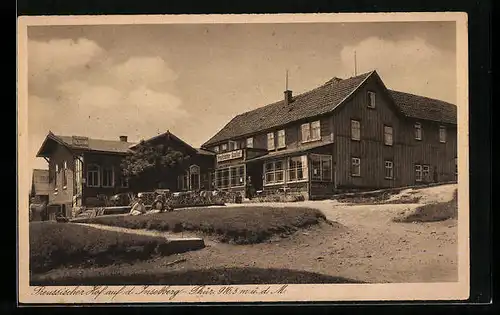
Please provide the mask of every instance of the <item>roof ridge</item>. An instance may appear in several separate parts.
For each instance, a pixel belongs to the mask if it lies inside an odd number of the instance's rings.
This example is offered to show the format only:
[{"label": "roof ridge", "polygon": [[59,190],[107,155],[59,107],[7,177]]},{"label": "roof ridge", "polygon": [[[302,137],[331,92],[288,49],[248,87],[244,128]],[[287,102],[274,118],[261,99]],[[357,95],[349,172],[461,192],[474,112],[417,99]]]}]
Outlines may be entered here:
[{"label": "roof ridge", "polygon": [[421,98],[424,98],[430,100],[437,101],[451,105],[456,106],[458,106],[457,105],[443,100],[431,97],[420,95],[412,93],[400,91],[392,89],[387,89],[391,92],[394,92],[404,94],[413,96]]}]

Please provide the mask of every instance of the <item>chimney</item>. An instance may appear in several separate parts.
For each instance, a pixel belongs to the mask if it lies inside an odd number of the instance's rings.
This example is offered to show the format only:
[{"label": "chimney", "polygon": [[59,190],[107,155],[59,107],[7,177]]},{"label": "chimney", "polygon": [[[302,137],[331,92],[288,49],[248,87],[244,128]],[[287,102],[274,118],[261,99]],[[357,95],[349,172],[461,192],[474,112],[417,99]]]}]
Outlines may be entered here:
[{"label": "chimney", "polygon": [[127,142],[128,137],[126,136],[120,136],[119,138],[121,142]]},{"label": "chimney", "polygon": [[293,102],[293,100],[292,91],[288,90],[287,89],[284,93],[284,98],[285,104],[286,106]]}]

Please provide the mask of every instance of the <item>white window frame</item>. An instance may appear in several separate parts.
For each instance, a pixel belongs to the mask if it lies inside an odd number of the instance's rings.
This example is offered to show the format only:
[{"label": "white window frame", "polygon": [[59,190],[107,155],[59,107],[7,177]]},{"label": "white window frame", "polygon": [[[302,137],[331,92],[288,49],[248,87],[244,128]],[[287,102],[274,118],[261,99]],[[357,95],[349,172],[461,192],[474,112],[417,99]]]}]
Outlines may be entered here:
[{"label": "white window frame", "polygon": [[274,150],[275,148],[275,141],[274,132],[271,132],[267,133],[267,149],[270,150]]},{"label": "white window frame", "polygon": [[361,139],[361,123],[359,120],[351,119],[351,140],[358,141],[362,140]]},{"label": "white window frame", "polygon": [[376,108],[376,93],[372,91],[368,91],[367,93],[368,97],[368,108]]},{"label": "white window frame", "polygon": [[[356,177],[360,177],[361,175],[361,159],[357,157],[351,157],[351,176]],[[353,172],[355,167],[357,167],[358,172],[356,173]]]},{"label": "white window frame", "polygon": [[415,167],[415,181],[418,182],[422,182],[423,178],[423,170],[422,165],[418,164],[416,164]]},{"label": "white window frame", "polygon": [[422,127],[421,123],[418,122],[414,124],[414,132],[415,140],[422,140]]},{"label": "white window frame", "polygon": [[[246,182],[245,180],[246,176],[246,168],[244,164],[238,164],[240,165],[231,166],[218,169],[213,172],[212,175],[213,186],[218,189],[228,189],[233,188],[244,187]],[[219,174],[223,174],[227,171],[227,185],[222,185],[224,178],[220,177]],[[236,185],[232,185],[233,179],[236,179]],[[237,175],[233,176],[233,169],[236,169],[236,174]],[[238,173],[238,170],[242,170],[243,173],[241,174]]]},{"label": "white window frame", "polygon": [[[387,179],[393,179],[394,177],[394,162],[390,160],[385,160],[384,165],[385,163],[385,167],[384,178]],[[389,169],[390,174],[391,175],[387,176],[387,172]]]},{"label": "white window frame", "polygon": [[55,190],[59,189],[58,188],[58,178],[59,170],[59,166],[56,162],[55,164],[55,168],[54,183]]},{"label": "white window frame", "polygon": [[[321,125],[320,120],[316,120],[316,121],[311,122],[310,133],[311,131],[311,141],[314,141],[321,140]],[[315,136],[315,131],[317,131],[317,133]]]},{"label": "white window frame", "polygon": [[[98,164],[92,163],[87,165],[86,180],[86,186],[89,187],[100,187],[101,168]],[[91,173],[96,174],[97,178],[97,184],[94,184],[91,180],[90,182],[89,176]],[[96,170],[88,170],[92,167],[96,167]]]},{"label": "white window frame", "polygon": [[277,148],[279,149],[283,148],[286,148],[286,136],[285,129],[282,129],[277,132]]},{"label": "white window frame", "polygon": [[447,133],[446,127],[442,125],[440,126],[439,127],[439,139],[440,143],[446,143]]},{"label": "white window frame", "polygon": [[221,151],[223,152],[228,150],[228,144],[226,143],[222,144],[221,145]]},{"label": "white window frame", "polygon": [[[281,159],[279,160],[269,161],[265,163],[264,162],[263,168],[264,166],[263,174],[264,172],[264,177],[263,181],[265,186],[280,184],[284,184],[285,180],[286,159]],[[278,174],[281,173],[281,177],[282,179],[280,181],[276,180],[277,176],[276,175]],[[274,180],[268,181],[268,174],[272,175]],[[276,165],[277,163],[281,163],[281,169],[277,170]],[[268,171],[268,165],[272,165],[272,169]]]},{"label": "white window frame", "polygon": [[[331,155],[313,154],[310,155],[311,173],[315,169],[311,166],[314,161],[318,162],[319,160],[319,177],[318,177],[313,174],[311,174],[311,181],[328,182],[332,182],[333,178],[333,159]],[[327,179],[323,177],[324,173],[324,163],[329,162],[330,167],[330,171]]]},{"label": "white window frame", "polygon": [[217,153],[221,150],[220,149],[218,144],[217,146],[213,147],[213,151],[216,153]]},{"label": "white window frame", "polygon": [[[299,156],[289,157],[285,166],[286,168],[286,182],[293,183],[307,181],[308,179],[308,160],[306,155],[301,155],[303,156]],[[298,178],[298,175],[300,169],[302,172],[302,178]],[[290,167],[292,162],[296,163],[294,167]],[[290,175],[294,172],[294,178]],[[300,162],[300,166],[298,166],[297,162]]]},{"label": "white window frame", "polygon": [[394,130],[392,126],[384,125],[384,144],[388,146],[393,146],[394,139],[393,138],[394,134]]},{"label": "white window frame", "polygon": [[[101,168],[102,175],[101,179],[102,187],[105,188],[113,188],[115,185],[115,174],[114,167],[112,166],[105,166]],[[109,184],[105,184],[105,180],[106,176],[105,177],[105,172],[110,170],[111,172],[111,183]]]},{"label": "white window frame", "polygon": [[253,148],[253,137],[250,137],[246,139],[246,147],[249,148]]},{"label": "white window frame", "polygon": [[63,161],[63,165],[62,172],[63,172],[62,179],[63,190],[67,189],[68,180],[67,175],[67,161]]}]

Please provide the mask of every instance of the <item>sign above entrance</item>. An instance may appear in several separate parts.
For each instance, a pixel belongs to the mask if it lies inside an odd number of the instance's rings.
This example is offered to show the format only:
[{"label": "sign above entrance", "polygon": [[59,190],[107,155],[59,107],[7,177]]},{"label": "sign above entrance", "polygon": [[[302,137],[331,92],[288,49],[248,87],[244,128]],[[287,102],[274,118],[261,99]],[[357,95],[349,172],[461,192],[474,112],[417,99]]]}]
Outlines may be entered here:
[{"label": "sign above entrance", "polygon": [[80,147],[83,147],[88,148],[89,144],[89,138],[87,137],[72,136],[72,145]]},{"label": "sign above entrance", "polygon": [[225,153],[222,153],[217,155],[217,162],[220,162],[235,159],[242,158],[243,156],[243,151],[241,150],[238,150],[229,152]]}]

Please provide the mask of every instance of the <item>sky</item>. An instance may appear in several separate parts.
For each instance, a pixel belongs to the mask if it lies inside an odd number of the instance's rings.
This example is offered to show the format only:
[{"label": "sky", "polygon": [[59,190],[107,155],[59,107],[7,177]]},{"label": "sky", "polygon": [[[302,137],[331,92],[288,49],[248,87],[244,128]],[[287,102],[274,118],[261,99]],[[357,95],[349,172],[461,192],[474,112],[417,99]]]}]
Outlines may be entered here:
[{"label": "sky", "polygon": [[289,89],[296,94],[315,88],[333,77],[347,78],[354,75],[354,50],[358,74],[376,70],[388,88],[421,95],[456,103],[456,31],[454,22],[393,22],[357,23],[258,24],[197,24],[34,26],[28,27],[28,115],[29,153],[32,158],[30,168],[48,168],[45,160],[35,156],[49,130],[60,135],[77,135],[103,139],[118,139],[120,135],[128,135],[129,141],[136,142],[169,130],[189,144],[198,147],[212,136],[237,114],[280,100],[285,89],[285,72],[289,73]]}]

